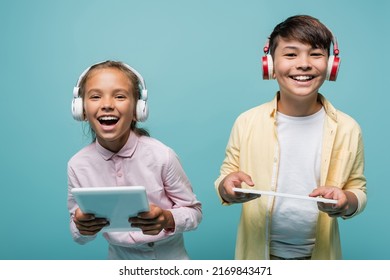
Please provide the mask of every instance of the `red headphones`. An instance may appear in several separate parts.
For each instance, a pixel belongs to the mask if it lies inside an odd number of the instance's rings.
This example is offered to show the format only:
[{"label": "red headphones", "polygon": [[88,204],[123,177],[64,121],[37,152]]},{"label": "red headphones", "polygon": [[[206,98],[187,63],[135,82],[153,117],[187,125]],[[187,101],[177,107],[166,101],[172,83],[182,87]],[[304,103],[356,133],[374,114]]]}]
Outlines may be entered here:
[{"label": "red headphones", "polygon": [[[338,73],[340,65],[339,51],[337,41],[335,37],[333,36],[332,40],[333,46],[333,55],[329,55],[326,79],[327,80],[332,81],[336,81]],[[272,57],[269,53],[269,39],[268,39],[263,49],[264,53],[264,55],[262,58],[262,65],[263,79],[268,80],[273,79],[273,61]]]}]

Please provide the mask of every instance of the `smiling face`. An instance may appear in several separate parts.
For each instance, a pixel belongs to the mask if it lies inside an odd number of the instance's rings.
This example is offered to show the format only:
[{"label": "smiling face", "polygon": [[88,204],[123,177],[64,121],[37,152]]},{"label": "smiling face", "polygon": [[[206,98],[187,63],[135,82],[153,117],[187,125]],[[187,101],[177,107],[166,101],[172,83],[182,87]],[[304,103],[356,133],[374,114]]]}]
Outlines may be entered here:
[{"label": "smiling face", "polygon": [[133,91],[134,87],[125,73],[116,68],[102,68],[92,70],[85,83],[84,98],[84,109],[86,120],[88,120],[91,127],[96,134],[97,141],[105,148],[113,152],[118,152],[126,143],[130,133],[132,121],[135,121],[135,100]]},{"label": "smiling face", "polygon": [[280,95],[282,100],[286,101],[302,103],[306,101],[311,104],[315,105],[317,98],[318,91],[325,80],[328,61],[328,57],[327,50],[312,47],[311,45],[294,40],[287,40],[282,38],[278,38],[278,43],[274,53],[274,76],[277,80],[280,88]]}]

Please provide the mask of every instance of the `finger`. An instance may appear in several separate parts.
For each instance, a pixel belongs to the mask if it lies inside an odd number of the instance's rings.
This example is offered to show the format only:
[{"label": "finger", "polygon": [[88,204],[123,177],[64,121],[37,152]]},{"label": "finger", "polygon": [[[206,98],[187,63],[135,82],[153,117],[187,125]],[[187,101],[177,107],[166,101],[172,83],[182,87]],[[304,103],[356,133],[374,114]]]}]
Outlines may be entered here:
[{"label": "finger", "polygon": [[157,235],[162,231],[160,230],[143,230],[143,232],[142,230],[143,234],[148,235]]},{"label": "finger", "polygon": [[318,209],[323,212],[327,213],[330,217],[338,217],[343,216],[346,211],[344,208],[340,208],[336,207],[332,204],[328,204],[322,203],[318,205]]},{"label": "finger", "polygon": [[79,221],[89,221],[95,219],[95,216],[93,214],[83,213],[80,209],[79,207],[75,212],[74,217]]},{"label": "finger", "polygon": [[232,200],[233,203],[244,203],[258,198],[262,196],[261,195],[255,194],[244,193],[240,193],[236,195]]},{"label": "finger", "polygon": [[333,194],[332,190],[328,187],[319,187],[315,189],[308,195],[311,197],[316,197],[320,196],[328,198],[331,198],[329,197],[325,197]]},{"label": "finger", "polygon": [[79,232],[81,235],[90,236],[96,235],[101,229],[91,230],[87,229],[89,230],[83,229],[79,229]]},{"label": "finger", "polygon": [[79,229],[79,233],[82,235],[87,236],[92,236],[97,234],[99,232],[97,231],[98,232],[93,232],[82,230]]},{"label": "finger", "polygon": [[85,235],[94,235],[98,233],[103,228],[106,226],[107,226],[110,224],[102,225],[86,226],[78,224],[76,224],[76,226],[78,229],[80,233],[80,234]]},{"label": "finger", "polygon": [[157,219],[163,214],[163,210],[159,207],[153,204],[150,204],[150,210],[145,212],[142,212],[137,215],[137,218],[144,219],[148,219],[150,220]]},{"label": "finger", "polygon": [[145,220],[153,220],[160,215],[160,213],[156,213],[151,211],[147,212],[143,212],[138,214],[136,218],[142,219]]},{"label": "finger", "polygon": [[243,172],[240,172],[239,174],[241,181],[246,183],[246,184],[250,186],[254,186],[254,182],[252,180],[251,176],[250,176],[247,174]]},{"label": "finger", "polygon": [[144,234],[151,235],[156,235],[160,233],[163,229],[163,227],[161,225],[157,224],[155,225],[143,226],[139,227],[142,231]]},{"label": "finger", "polygon": [[333,204],[324,203],[320,202],[319,204],[318,202],[318,209],[324,212],[328,213],[332,213],[340,210],[336,207],[336,209]]},{"label": "finger", "polygon": [[159,219],[147,219],[135,217],[131,218],[129,218],[129,222],[133,224],[145,225],[149,225],[156,224],[158,220]]},{"label": "finger", "polygon": [[248,201],[251,200],[256,199],[261,197],[261,195],[259,194],[246,194],[246,197]]},{"label": "finger", "polygon": [[320,191],[318,189],[314,189],[309,195],[311,197],[316,197],[321,195]]},{"label": "finger", "polygon": [[231,181],[229,182],[231,186],[232,187],[236,187],[241,188],[243,183],[247,184],[249,186],[254,186],[254,184],[250,176],[244,173],[241,173],[235,177],[231,178]]},{"label": "finger", "polygon": [[329,203],[321,202],[317,202],[319,208],[320,207],[324,209],[333,209],[338,208],[337,205]]},{"label": "finger", "polygon": [[75,223],[83,226],[88,227],[97,225],[101,225],[104,226],[108,224],[108,220],[104,218],[98,218],[91,220],[78,220],[75,218],[73,219]]}]

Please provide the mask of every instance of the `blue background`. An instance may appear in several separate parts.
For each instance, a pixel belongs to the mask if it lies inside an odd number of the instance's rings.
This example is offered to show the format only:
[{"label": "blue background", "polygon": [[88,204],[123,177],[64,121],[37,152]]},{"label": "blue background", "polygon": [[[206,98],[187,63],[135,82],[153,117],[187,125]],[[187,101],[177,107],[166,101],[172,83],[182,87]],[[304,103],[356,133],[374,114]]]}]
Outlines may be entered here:
[{"label": "blue background", "polygon": [[106,259],[107,243],[102,237],[82,247],[72,241],[68,228],[66,164],[69,158],[90,141],[87,127],[73,120],[70,113],[72,90],[80,73],[91,64],[106,59],[122,60],[136,68],[144,76],[149,92],[150,119],[144,125],[154,137],[169,145],[177,152],[199,198],[203,203],[204,219],[198,229],[185,235],[187,248],[192,259],[233,259],[237,224],[241,206],[221,207],[215,193],[214,183],[224,156],[224,151],[233,122],[241,112],[272,99],[277,89],[277,81],[262,81],[260,59],[266,38],[277,23],[294,14],[309,14],[318,18],[334,32],[338,39],[342,62],[337,83],[326,82],[321,90],[335,106],[353,117],[360,123],[364,133],[369,199],[365,212],[350,221],[340,221],[344,258],[349,259],[390,259],[388,204],[390,192],[387,178],[389,153],[388,110],[389,97],[387,81],[389,60],[388,49],[390,42],[388,34],[390,7],[389,1],[342,1],[338,0],[316,1],[209,0],[183,1],[178,0],[110,1],[43,1],[2,0],[0,4],[1,106],[2,118],[0,144],[0,180],[1,188],[0,259]]}]

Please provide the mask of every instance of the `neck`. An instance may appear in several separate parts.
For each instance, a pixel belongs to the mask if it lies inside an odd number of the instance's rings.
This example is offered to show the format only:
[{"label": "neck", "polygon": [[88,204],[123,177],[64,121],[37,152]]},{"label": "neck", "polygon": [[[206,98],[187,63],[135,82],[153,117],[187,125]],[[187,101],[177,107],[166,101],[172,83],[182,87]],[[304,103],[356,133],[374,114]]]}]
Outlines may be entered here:
[{"label": "neck", "polygon": [[308,97],[296,98],[292,98],[288,96],[280,94],[278,102],[278,108],[277,108],[279,112],[289,116],[298,117],[302,117],[311,115],[319,111],[322,107],[322,105],[318,99],[318,94]]},{"label": "neck", "polygon": [[115,139],[112,139],[102,138],[98,136],[97,135],[97,140],[101,146],[110,151],[114,153],[116,153],[120,151],[123,147],[126,144],[131,132],[130,129],[128,131],[119,137]]}]

